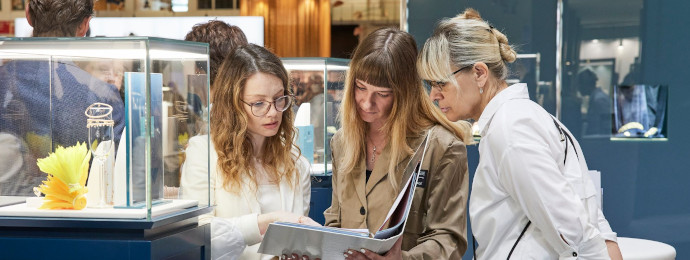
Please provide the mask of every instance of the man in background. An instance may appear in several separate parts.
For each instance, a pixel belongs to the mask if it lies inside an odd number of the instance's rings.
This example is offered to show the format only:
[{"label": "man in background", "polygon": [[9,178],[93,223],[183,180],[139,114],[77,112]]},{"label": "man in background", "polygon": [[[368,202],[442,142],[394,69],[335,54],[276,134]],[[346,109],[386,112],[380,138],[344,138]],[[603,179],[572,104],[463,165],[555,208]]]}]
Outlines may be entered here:
[{"label": "man in background", "polygon": [[578,90],[582,96],[589,96],[587,112],[585,117],[586,127],[584,127],[584,135],[597,135],[605,137],[609,137],[612,133],[612,128],[611,124],[612,118],[611,98],[597,86],[598,77],[593,71],[586,69],[578,74]]},{"label": "man in background", "polygon": [[[0,146],[0,150],[10,148],[15,153],[13,158],[23,158],[22,160],[0,161],[0,169],[12,169],[0,174],[12,176],[0,179],[5,181],[0,182],[0,195],[33,195],[32,188],[38,186],[45,177],[36,167],[36,159],[45,157],[59,146],[71,146],[79,142],[88,142],[88,133],[85,111],[90,105],[97,102],[109,104],[113,108],[112,115],[115,124],[113,140],[118,143],[124,126],[124,104],[115,86],[94,78],[75,64],[72,58],[53,56],[36,56],[31,58],[17,59],[0,65],[0,133],[4,133]],[[33,37],[83,37],[88,30],[88,25],[93,13],[93,0],[29,0],[26,4],[26,17],[33,30]]]}]

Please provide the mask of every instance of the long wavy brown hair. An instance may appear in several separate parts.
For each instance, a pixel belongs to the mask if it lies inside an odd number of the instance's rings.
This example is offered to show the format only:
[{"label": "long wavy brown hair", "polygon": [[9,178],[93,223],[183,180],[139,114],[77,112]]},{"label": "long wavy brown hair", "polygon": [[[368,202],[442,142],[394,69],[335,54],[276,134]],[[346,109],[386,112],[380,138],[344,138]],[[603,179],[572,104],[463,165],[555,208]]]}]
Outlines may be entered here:
[{"label": "long wavy brown hair", "polygon": [[[392,153],[388,165],[388,174],[397,173],[396,166],[401,160],[413,153],[409,142],[424,134],[425,130],[436,124],[443,126],[466,143],[471,142],[470,125],[466,121],[454,123],[446,118],[439,109],[434,106],[422,84],[416,68],[417,48],[415,41],[409,33],[393,28],[383,28],[373,32],[362,41],[354,52],[346,79],[344,97],[339,115],[344,139],[349,144],[341,148],[345,155],[342,168],[343,172],[351,172],[366,155],[366,135],[369,126],[359,117],[355,95],[355,83],[358,79],[374,86],[392,88],[394,99],[391,111],[386,122],[381,130],[388,133],[388,144]],[[401,176],[393,175],[389,179],[396,192]]]},{"label": "long wavy brown hair", "polygon": [[[257,185],[256,170],[252,162],[255,147],[251,142],[247,126],[249,117],[253,115],[247,113],[241,100],[248,78],[257,73],[263,73],[275,76],[281,80],[286,95],[291,94],[288,85],[288,75],[280,59],[274,54],[262,47],[252,44],[248,44],[237,48],[227,57],[220,67],[214,83],[213,102],[211,113],[211,138],[218,156],[218,167],[223,180],[223,186],[227,191],[238,193],[240,185],[249,184],[252,190],[256,191]],[[264,144],[260,158],[256,158],[263,166],[267,173],[270,180],[278,182],[286,179],[293,188],[297,176],[295,162],[300,152],[293,142],[296,130],[293,124],[294,116],[292,109],[288,109],[282,113],[282,121],[277,134],[268,138]]]}]

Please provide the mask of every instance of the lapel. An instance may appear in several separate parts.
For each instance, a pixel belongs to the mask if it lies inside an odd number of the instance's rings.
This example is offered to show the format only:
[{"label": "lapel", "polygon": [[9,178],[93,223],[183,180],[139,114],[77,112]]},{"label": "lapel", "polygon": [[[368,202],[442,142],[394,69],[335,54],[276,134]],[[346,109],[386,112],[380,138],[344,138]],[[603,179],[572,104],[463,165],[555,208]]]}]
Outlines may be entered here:
[{"label": "lapel", "polygon": [[365,207],[367,206],[366,199],[365,189],[366,181],[366,176],[365,172],[366,168],[365,159],[359,162],[352,172],[348,174],[349,177],[352,183],[352,186],[355,187],[355,191],[362,205]]},{"label": "lapel", "polygon": [[[369,180],[366,184],[366,196],[370,193],[376,185],[384,179],[384,177],[388,176],[388,163],[386,163],[390,161],[390,157],[391,152],[389,146],[387,145],[382,153],[373,170]],[[418,137],[414,137],[410,143],[410,144],[413,149],[419,146],[424,139],[425,135],[423,134]],[[397,162],[396,169],[404,169],[411,155],[409,155],[404,157],[401,161]],[[402,176],[396,176],[397,179]],[[399,186],[403,184],[399,184]]]},{"label": "lapel", "polygon": [[250,209],[251,213],[261,214],[261,209],[258,200],[256,196],[256,192],[251,190],[250,186],[251,184],[245,179],[243,179],[243,182],[241,186],[242,192],[241,190],[241,195],[244,199],[247,204],[248,208]]},{"label": "lapel", "polygon": [[386,145],[375,165],[369,180],[366,184],[365,194],[368,195],[375,186],[387,176],[388,164],[390,160],[390,149],[388,145]]},{"label": "lapel", "polygon": [[[292,195],[294,194],[303,194],[297,190],[302,186],[294,182],[292,183],[297,184],[295,188],[295,192],[293,193],[293,188],[292,190],[287,181],[280,181],[279,186],[281,196],[281,200],[282,210],[290,212],[296,212],[293,210],[294,202],[297,197]],[[295,178],[294,181],[298,181],[298,178]],[[302,200],[297,199],[298,202]],[[302,213],[301,208],[299,212]]]}]

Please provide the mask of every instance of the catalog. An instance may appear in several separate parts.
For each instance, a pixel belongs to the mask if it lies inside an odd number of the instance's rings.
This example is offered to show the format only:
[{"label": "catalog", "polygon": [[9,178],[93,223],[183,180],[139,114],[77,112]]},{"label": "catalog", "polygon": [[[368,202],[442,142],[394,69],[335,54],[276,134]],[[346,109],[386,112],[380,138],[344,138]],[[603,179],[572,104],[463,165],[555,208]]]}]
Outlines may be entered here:
[{"label": "catalog", "polygon": [[[292,223],[281,222],[271,223],[266,232],[258,252],[264,254],[277,255],[297,253],[325,259],[344,259],[343,253],[347,250],[365,248],[378,253],[384,253],[388,251],[402,234],[405,226],[412,202],[417,181],[417,175],[428,144],[428,135],[415,152],[404,170],[402,178],[406,183],[391,207],[384,222],[377,232],[371,233],[365,229],[350,229],[314,226]],[[390,223],[389,228],[385,229],[386,223]]]}]

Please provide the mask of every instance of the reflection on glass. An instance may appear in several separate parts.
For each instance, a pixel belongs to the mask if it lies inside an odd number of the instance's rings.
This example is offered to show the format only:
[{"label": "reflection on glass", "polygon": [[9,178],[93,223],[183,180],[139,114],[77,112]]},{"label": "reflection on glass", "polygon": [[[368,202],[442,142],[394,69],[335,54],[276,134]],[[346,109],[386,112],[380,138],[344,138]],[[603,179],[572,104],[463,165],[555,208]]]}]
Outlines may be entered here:
[{"label": "reflection on glass", "polygon": [[668,91],[666,86],[652,85],[636,85],[628,86],[622,85],[615,88],[615,95],[614,99],[615,105],[615,117],[616,137],[660,138],[665,137],[665,117],[667,105],[667,95]]},{"label": "reflection on glass", "polygon": [[611,121],[611,100],[609,95],[600,87],[597,84],[599,78],[592,69],[587,68],[578,73],[578,90],[581,95],[587,97],[585,120],[583,130],[585,136],[590,135],[602,135],[607,137],[612,133],[610,121]]},{"label": "reflection on glass", "polygon": [[345,76],[348,60],[331,58],[284,58],[283,63],[289,73],[290,79],[289,87],[295,97],[292,108],[296,111],[295,125],[298,129],[297,144],[300,148],[303,156],[312,162],[312,173],[317,174],[328,174],[330,169],[330,158],[331,154],[329,142],[331,138],[339,129],[338,114],[340,103],[343,98]]}]

